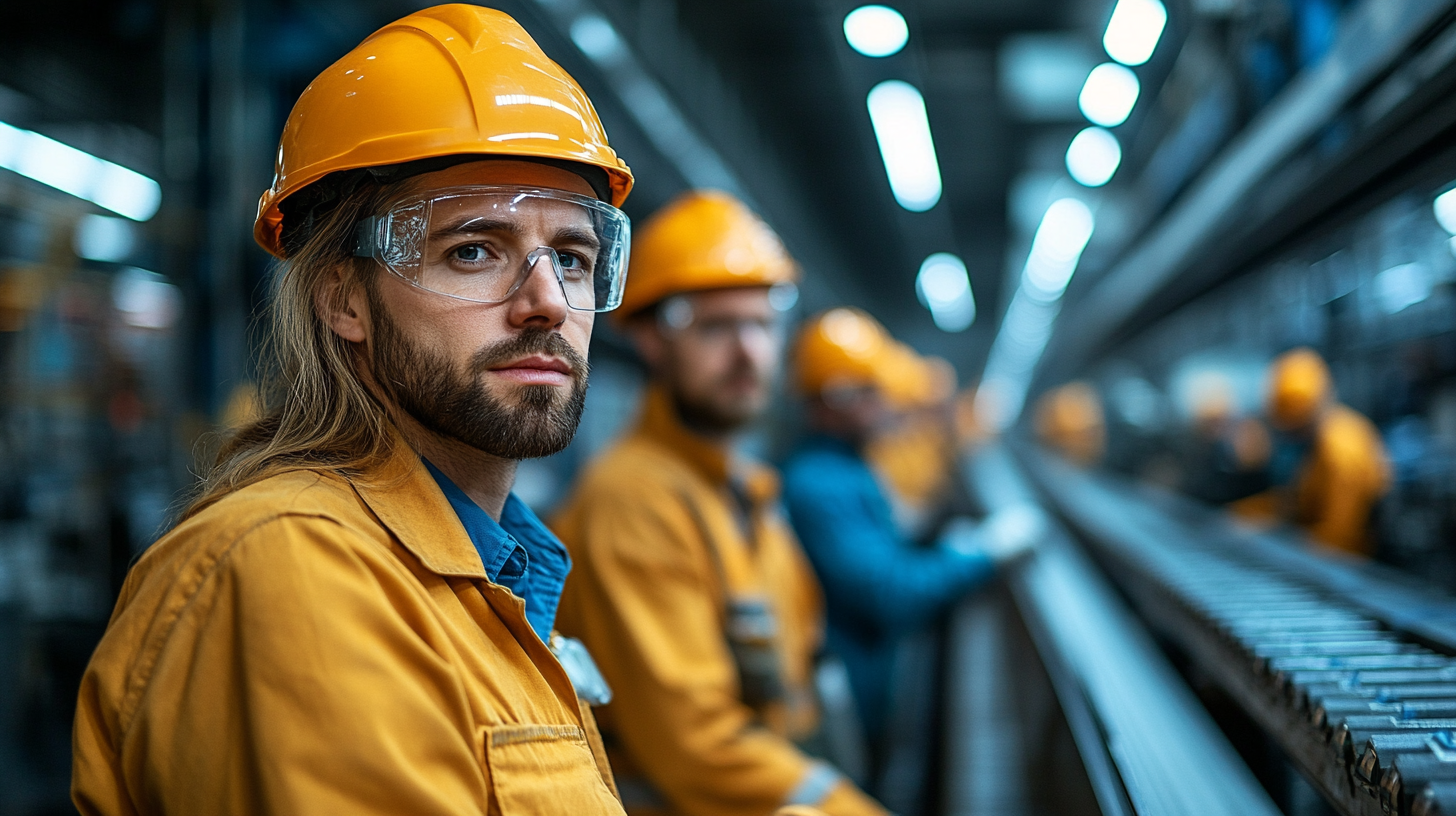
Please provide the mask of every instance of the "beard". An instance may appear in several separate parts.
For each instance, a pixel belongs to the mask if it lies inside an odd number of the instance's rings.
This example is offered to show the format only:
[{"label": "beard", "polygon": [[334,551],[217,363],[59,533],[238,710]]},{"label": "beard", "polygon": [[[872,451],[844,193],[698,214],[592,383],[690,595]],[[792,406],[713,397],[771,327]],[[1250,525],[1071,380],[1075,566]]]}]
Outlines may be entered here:
[{"label": "beard", "polygon": [[[587,361],[554,330],[531,328],[473,354],[464,373],[456,370],[445,357],[411,343],[391,320],[381,303],[370,303],[376,323],[371,362],[377,382],[403,411],[429,430],[499,458],[517,460],[548,456],[563,450],[574,437],[584,409],[589,369]],[[533,354],[557,355],[571,366],[571,391],[563,396],[557,387],[546,385],[518,386],[517,404],[513,406],[489,393],[479,378],[489,368]]]},{"label": "beard", "polygon": [[[743,429],[759,418],[766,408],[766,393],[755,396],[746,394],[736,399],[725,397],[726,389],[715,387],[709,388],[706,394],[688,394],[680,387],[674,387],[671,395],[677,414],[686,426],[699,432],[714,435],[730,434]],[[725,379],[762,379],[750,366],[744,366],[729,373]],[[757,387],[761,391],[766,391],[766,385],[760,383]]]}]

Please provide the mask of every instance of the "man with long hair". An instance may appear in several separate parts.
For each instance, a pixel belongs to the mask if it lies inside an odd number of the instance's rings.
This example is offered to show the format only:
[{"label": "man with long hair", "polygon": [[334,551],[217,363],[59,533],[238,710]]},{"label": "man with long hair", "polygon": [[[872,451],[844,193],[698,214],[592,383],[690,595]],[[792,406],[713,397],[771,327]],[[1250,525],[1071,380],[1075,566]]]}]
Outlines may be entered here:
[{"label": "man with long hair", "polygon": [[633,183],[583,92],[509,16],[491,10],[455,4],[422,11],[382,28],[317,78],[302,95],[284,129],[274,184],[263,196],[255,234],[265,249],[282,259],[269,309],[271,354],[264,416],[229,439],[176,526],[135,565],[82,683],[74,735],[73,799],[83,814],[208,813],[452,814],[498,812],[621,814],[621,808],[588,705],[610,695],[583,648],[552,631],[569,559],[565,549],[511,492],[517,459],[549,455],[569,443],[582,411],[593,313],[613,308],[621,299],[630,226],[618,206]]}]

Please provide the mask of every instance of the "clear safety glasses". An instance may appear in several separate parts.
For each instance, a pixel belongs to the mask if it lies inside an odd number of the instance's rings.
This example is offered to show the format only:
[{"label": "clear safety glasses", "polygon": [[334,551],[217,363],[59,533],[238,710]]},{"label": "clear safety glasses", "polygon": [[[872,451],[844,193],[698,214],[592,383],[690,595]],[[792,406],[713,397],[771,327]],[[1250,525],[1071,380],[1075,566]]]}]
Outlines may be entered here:
[{"label": "clear safety glasses", "polygon": [[471,186],[432,192],[428,197],[406,200],[382,215],[364,219],[357,228],[354,255],[371,258],[416,287],[453,298],[480,303],[500,303],[509,299],[545,259],[564,293],[566,303],[574,310],[604,312],[620,306],[628,263],[630,223],[626,215],[613,206],[590,197],[562,191],[503,186]]}]

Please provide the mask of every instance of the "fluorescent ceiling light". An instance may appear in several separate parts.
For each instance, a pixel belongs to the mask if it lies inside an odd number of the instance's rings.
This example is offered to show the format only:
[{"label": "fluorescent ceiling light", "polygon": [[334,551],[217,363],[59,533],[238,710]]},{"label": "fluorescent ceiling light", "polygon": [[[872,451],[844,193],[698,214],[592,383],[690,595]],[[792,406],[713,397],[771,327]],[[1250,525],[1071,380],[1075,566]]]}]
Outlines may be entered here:
[{"label": "fluorescent ceiling light", "polygon": [[1000,90],[1010,106],[1023,118],[1035,121],[1076,121],[1078,114],[1077,99],[1089,73],[1104,57],[1093,45],[1075,34],[1016,34],[1005,39],[998,52],[998,74]]},{"label": "fluorescent ceiling light", "polygon": [[950,332],[963,331],[973,323],[976,315],[976,308],[967,270],[963,260],[950,253],[935,253],[926,258],[920,268],[916,282],[917,293],[922,303],[929,309],[938,328]]},{"label": "fluorescent ceiling light", "polygon": [[914,86],[899,80],[888,80],[876,85],[868,94],[867,105],[890,185],[898,203],[907,210],[921,212],[931,209],[939,201],[942,191],[942,182],[923,97]]},{"label": "fluorescent ceiling light", "polygon": [[1376,275],[1373,282],[1377,298],[1386,314],[1395,314],[1430,297],[1432,286],[1432,282],[1423,265],[1416,263],[1406,263],[1385,270]]},{"label": "fluorescent ceiling light", "polygon": [[174,325],[181,311],[182,301],[180,290],[157,273],[132,267],[120,271],[113,281],[112,294],[113,304],[125,323],[138,328],[151,329],[167,329]]},{"label": "fluorescent ceiling light", "polygon": [[1126,121],[1137,101],[1140,91],[1140,83],[1135,73],[1123,65],[1109,62],[1097,66],[1089,73],[1079,96],[1079,107],[1088,120],[1103,127],[1114,127]]},{"label": "fluorescent ceiling light", "polygon": [[597,64],[609,66],[619,61],[626,53],[626,47],[622,39],[610,22],[598,14],[588,13],[580,16],[571,23],[569,31],[573,43],[590,59]]},{"label": "fluorescent ceiling light", "polygon": [[73,237],[73,249],[80,258],[105,262],[118,262],[130,255],[136,246],[135,228],[130,220],[94,214],[82,216],[78,222]]},{"label": "fluorescent ceiling light", "polygon": [[0,122],[0,167],[7,169],[137,221],[144,221],[156,214],[161,202],[161,186],[151,178],[39,134]]},{"label": "fluorescent ceiling light", "polygon": [[1456,235],[1456,188],[1445,192],[1437,196],[1433,203],[1434,214],[1437,221],[1446,232]]},{"label": "fluorescent ceiling light", "polygon": [[1039,300],[1052,300],[1060,298],[1071,278],[1094,229],[1095,222],[1090,209],[1080,200],[1070,197],[1057,200],[1050,205],[1034,237],[1024,273],[1024,284],[1029,287],[1028,293]]},{"label": "fluorescent ceiling light", "polygon": [[1022,277],[1007,309],[989,354],[975,402],[976,415],[988,427],[998,432],[1009,426],[1020,414],[1037,365],[1053,333],[1054,325],[1061,308],[1061,298],[1093,233],[1094,219],[1090,209],[1078,199],[1069,197],[1056,200],[1048,207],[1035,234]]},{"label": "fluorescent ceiling light", "polygon": [[846,39],[852,48],[860,54],[871,57],[886,57],[899,52],[907,44],[909,33],[907,23],[902,15],[894,9],[883,5],[866,5],[851,11],[844,19],[843,28]]},{"label": "fluorescent ceiling light", "polygon": [[1120,144],[1113,134],[1101,127],[1089,127],[1080,132],[1071,142],[1066,155],[1066,165],[1073,179],[1084,186],[1097,187],[1106,184],[1116,172],[1122,158]]},{"label": "fluorescent ceiling light", "polygon": [[1104,35],[1103,44],[1106,51],[1112,58],[1125,65],[1134,66],[1148,62],[1156,47],[1167,22],[1167,11],[1161,0],[1118,0]]}]

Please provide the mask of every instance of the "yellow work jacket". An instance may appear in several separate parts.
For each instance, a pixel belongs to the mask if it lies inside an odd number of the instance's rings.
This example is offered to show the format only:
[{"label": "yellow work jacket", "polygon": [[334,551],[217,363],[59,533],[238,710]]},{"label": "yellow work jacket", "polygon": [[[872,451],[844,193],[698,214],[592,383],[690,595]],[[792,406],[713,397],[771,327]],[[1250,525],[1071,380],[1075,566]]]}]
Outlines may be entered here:
[{"label": "yellow work jacket", "polygon": [[[812,695],[812,659],[822,636],[822,600],[817,582],[790,529],[777,511],[777,476],[769,469],[736,461],[726,447],[693,434],[681,424],[663,392],[650,390],[638,428],[586,468],[578,487],[551,525],[571,551],[574,564],[558,615],[559,630],[584,640],[613,689],[613,702],[597,712],[629,813],[678,813],[693,816],[763,816],[798,800],[837,816],[880,815],[884,811],[851,784],[805,754],[792,742],[813,732],[817,717]],[[776,701],[754,702],[743,682],[741,644],[730,608],[765,604],[777,629],[767,636],[783,686]]]},{"label": "yellow work jacket", "polygon": [[83,814],[540,814],[622,814],[591,713],[581,705],[564,670],[526,620],[523,600],[491,581],[455,512],[417,456],[400,441],[395,456],[380,469],[353,480],[314,471],[290,471],[239,490],[183,522],[149,549],[130,572],[106,632],[83,678],[74,729],[73,800]]},{"label": "yellow work jacket", "polygon": [[917,536],[946,496],[950,488],[957,450],[949,424],[939,412],[921,410],[911,415],[895,429],[878,436],[869,443],[865,456],[875,473],[889,489],[897,520],[912,537]]},{"label": "yellow work jacket", "polygon": [[1378,500],[1388,491],[1391,478],[1389,461],[1378,431],[1366,417],[1343,405],[1335,405],[1320,422],[1311,449],[1293,485],[1293,516],[1312,538],[1335,549],[1362,555],[1370,555],[1372,542],[1368,527],[1370,514]]},{"label": "yellow work jacket", "polygon": [[1377,429],[1367,418],[1347,406],[1336,404],[1319,420],[1309,447],[1292,482],[1233,502],[1228,506],[1235,515],[1254,524],[1270,524],[1282,521],[1296,523],[1313,540],[1331,548],[1357,555],[1370,556],[1373,543],[1368,526],[1371,512],[1390,487],[1391,476],[1389,460]]}]

